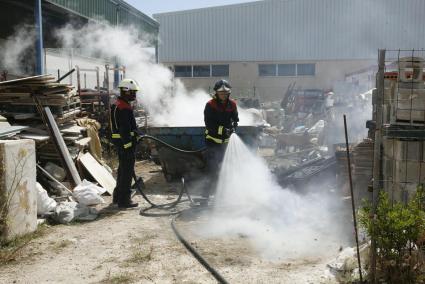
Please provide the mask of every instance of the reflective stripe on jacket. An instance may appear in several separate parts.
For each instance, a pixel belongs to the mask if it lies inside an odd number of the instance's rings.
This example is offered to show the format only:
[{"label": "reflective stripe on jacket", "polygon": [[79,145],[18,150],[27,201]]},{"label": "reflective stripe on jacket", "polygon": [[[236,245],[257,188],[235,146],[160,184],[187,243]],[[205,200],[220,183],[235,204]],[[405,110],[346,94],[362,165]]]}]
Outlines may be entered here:
[{"label": "reflective stripe on jacket", "polygon": [[136,144],[137,127],[132,107],[124,100],[118,98],[116,102],[111,107],[111,125],[112,139],[113,143],[119,147],[126,149],[130,148]]},{"label": "reflective stripe on jacket", "polygon": [[205,134],[205,138],[219,144],[228,143],[229,137],[224,129],[228,129],[232,128],[232,124],[239,121],[237,107],[235,100],[229,99],[223,103],[214,97],[206,105],[204,111],[204,118],[206,129]]}]

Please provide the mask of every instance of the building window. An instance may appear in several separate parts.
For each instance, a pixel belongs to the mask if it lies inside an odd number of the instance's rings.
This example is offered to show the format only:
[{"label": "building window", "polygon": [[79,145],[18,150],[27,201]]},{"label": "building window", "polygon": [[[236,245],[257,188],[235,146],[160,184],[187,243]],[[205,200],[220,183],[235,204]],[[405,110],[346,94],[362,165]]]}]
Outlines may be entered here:
[{"label": "building window", "polygon": [[315,74],[315,64],[297,64],[297,75],[300,76],[314,76]]},{"label": "building window", "polygon": [[194,65],[193,68],[193,77],[210,77],[210,65]]},{"label": "building window", "polygon": [[296,64],[278,64],[278,76],[296,76]]},{"label": "building window", "polygon": [[262,76],[276,76],[276,64],[259,64],[259,75]]},{"label": "building window", "polygon": [[229,77],[229,65],[212,65],[212,77]]},{"label": "building window", "polygon": [[174,70],[175,77],[192,77],[192,66],[176,66],[175,65]]}]

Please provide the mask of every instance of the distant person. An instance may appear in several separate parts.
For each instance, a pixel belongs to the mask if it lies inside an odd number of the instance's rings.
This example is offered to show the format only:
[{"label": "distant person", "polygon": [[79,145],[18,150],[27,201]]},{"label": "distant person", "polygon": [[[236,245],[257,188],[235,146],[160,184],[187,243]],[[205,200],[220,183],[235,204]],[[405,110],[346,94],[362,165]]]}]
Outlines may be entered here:
[{"label": "distant person", "polygon": [[136,81],[129,79],[123,79],[118,86],[120,94],[117,100],[111,107],[111,120],[112,140],[118,153],[119,163],[116,186],[113,193],[113,204],[117,203],[119,208],[130,208],[137,207],[139,203],[133,203],[131,199],[131,185],[134,171],[135,159],[135,151],[138,132],[131,102],[135,100],[137,91],[140,89]]},{"label": "distant person", "polygon": [[231,93],[231,85],[225,80],[220,80],[214,84],[214,96],[206,105],[204,111],[204,119],[206,128],[205,133],[205,140],[207,148],[207,170],[210,180],[202,195],[205,199],[202,205],[206,204],[211,192],[216,186],[220,167],[230,136],[235,130],[238,125],[239,120],[236,102],[229,98]]}]

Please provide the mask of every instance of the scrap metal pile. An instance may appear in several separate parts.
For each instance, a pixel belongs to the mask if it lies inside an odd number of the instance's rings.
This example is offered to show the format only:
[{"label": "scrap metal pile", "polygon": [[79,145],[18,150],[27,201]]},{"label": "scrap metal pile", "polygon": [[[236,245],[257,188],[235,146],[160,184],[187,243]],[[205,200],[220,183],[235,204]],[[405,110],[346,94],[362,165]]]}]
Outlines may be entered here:
[{"label": "scrap metal pile", "polygon": [[[344,96],[316,89],[295,89],[293,84],[288,89],[279,105],[268,105],[265,114],[270,127],[265,128],[261,147],[273,149],[273,153],[269,153],[266,157],[278,180],[284,186],[293,185],[300,189],[306,187],[312,180],[323,176],[331,184],[337,184],[334,179],[337,173],[341,174],[338,155],[337,144],[344,137],[339,133],[343,133],[341,119],[343,113],[350,113],[351,109],[357,109],[362,110],[365,105],[370,104],[372,92],[353,96]],[[364,157],[363,152],[369,153],[370,141],[366,140],[358,146],[354,152],[359,176],[370,176],[371,168],[369,157]],[[344,181],[339,187],[344,187],[347,182],[343,173]],[[358,137],[353,135],[353,140],[358,142]],[[361,121],[363,129],[365,124]],[[275,115],[278,111],[281,115]]]}]

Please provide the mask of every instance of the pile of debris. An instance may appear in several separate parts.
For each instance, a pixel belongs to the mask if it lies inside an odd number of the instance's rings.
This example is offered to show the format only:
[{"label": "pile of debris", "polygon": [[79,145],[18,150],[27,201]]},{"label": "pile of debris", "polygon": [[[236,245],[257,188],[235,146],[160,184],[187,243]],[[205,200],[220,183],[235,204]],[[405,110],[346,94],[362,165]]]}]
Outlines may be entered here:
[{"label": "pile of debris", "polygon": [[[83,116],[81,111],[80,98],[74,86],[58,83],[53,76],[43,75],[0,82],[0,138],[5,145],[12,140],[18,142],[23,139],[33,140],[35,145],[35,157],[37,173],[38,207],[38,214],[55,216],[58,222],[68,222],[83,213],[91,218],[96,214],[85,205],[94,205],[103,201],[99,195],[106,192],[112,194],[115,184],[111,171],[102,161],[102,152],[98,132],[101,126],[97,121]],[[0,186],[0,193],[4,194],[7,189]],[[86,180],[97,182],[100,187],[92,183]],[[48,190],[48,195],[44,188]]]},{"label": "pile of debris", "polygon": [[65,123],[74,119],[81,112],[80,103],[80,99],[74,87],[66,84],[62,84],[57,82],[54,77],[47,75],[43,75],[0,82],[0,103],[1,107],[0,111],[7,117],[19,121],[26,121],[34,119],[41,119],[37,109],[38,105],[46,106],[50,107],[51,111],[58,123]]}]

